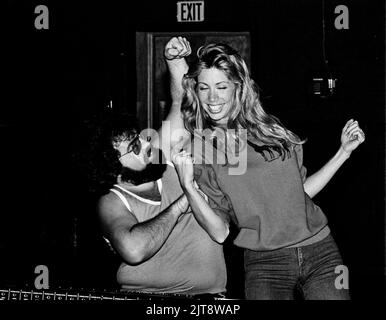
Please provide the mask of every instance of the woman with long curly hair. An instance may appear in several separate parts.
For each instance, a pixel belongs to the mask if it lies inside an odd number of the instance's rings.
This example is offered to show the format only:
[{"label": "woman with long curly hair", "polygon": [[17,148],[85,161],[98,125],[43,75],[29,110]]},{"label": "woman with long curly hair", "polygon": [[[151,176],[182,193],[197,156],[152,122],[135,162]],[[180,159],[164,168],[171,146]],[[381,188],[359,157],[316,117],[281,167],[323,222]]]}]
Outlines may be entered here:
[{"label": "woman with long curly hair", "polygon": [[[174,102],[168,118],[172,129],[185,129],[185,135],[194,143],[199,135],[207,147],[208,143],[228,160],[224,163],[213,161],[192,146],[194,159],[201,158],[194,167],[195,180],[208,197],[210,205],[218,215],[235,223],[239,231],[233,243],[244,249],[245,287],[245,299],[294,299],[296,291],[300,292],[304,299],[350,299],[348,289],[336,286],[336,267],[343,265],[341,256],[332,236],[324,212],[310,199],[322,189],[351,154],[364,140],[364,134],[357,121],[349,120],[342,130],[340,149],[319,171],[308,177],[303,162],[302,140],[283,125],[276,117],[265,112],[259,99],[258,91],[250,75],[246,64],[237,51],[225,44],[209,44],[197,50],[197,59],[194,64],[188,67],[184,58],[191,53],[190,44],[185,38],[175,37],[168,42],[164,52],[171,76],[172,97]],[[233,175],[229,169],[234,165],[233,158],[244,149],[242,161],[246,164],[244,171]]]}]

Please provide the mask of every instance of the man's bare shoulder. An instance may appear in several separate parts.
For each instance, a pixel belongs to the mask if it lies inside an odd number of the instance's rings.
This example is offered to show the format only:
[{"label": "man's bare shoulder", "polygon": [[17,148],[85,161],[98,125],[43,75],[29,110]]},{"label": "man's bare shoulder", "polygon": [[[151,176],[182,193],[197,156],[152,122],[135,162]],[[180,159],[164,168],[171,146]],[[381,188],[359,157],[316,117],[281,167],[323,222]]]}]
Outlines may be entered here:
[{"label": "man's bare shoulder", "polygon": [[132,226],[138,222],[136,216],[130,211],[128,209],[122,201],[117,195],[110,191],[108,194],[106,194],[99,199],[97,206],[98,215],[103,227],[107,233],[117,230],[124,229]]},{"label": "man's bare shoulder", "polygon": [[97,207],[99,215],[103,215],[110,214],[113,212],[119,211],[123,211],[125,208],[122,202],[118,197],[117,195],[110,191],[110,192],[100,197],[100,198],[97,203]]}]

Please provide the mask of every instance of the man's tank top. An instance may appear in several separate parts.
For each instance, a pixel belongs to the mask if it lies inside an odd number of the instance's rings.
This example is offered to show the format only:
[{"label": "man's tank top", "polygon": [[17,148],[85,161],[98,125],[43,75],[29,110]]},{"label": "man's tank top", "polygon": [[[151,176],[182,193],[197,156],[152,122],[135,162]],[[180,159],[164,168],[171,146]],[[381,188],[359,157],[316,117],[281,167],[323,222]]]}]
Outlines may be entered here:
[{"label": "man's tank top", "polygon": [[[226,269],[222,246],[211,239],[204,229],[200,227],[191,211],[180,216],[178,221],[165,243],[155,255],[143,263],[133,266],[122,262],[117,273],[117,280],[124,290],[130,290],[155,293],[197,294],[225,292],[226,280]],[[168,165],[162,179],[157,181],[161,196],[161,201],[152,201],[138,196],[116,185],[111,190],[122,200],[129,211],[133,213],[140,222],[153,218],[165,209],[183,193],[180,186],[176,172],[172,166]]]}]

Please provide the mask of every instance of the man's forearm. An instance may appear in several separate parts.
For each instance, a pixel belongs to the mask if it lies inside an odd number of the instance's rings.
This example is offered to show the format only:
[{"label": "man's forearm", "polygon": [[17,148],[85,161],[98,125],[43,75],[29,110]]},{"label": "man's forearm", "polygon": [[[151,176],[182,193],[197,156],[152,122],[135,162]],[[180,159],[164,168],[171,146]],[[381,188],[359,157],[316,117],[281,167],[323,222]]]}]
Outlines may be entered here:
[{"label": "man's forearm", "polygon": [[177,102],[181,103],[183,95],[182,81],[183,77],[188,71],[189,68],[184,58],[178,58],[180,59],[166,60],[170,75],[170,92],[172,100],[174,104],[179,103]]},{"label": "man's forearm", "polygon": [[183,96],[182,80],[184,75],[188,70],[188,66],[184,58],[178,58],[180,59],[165,60],[167,64],[170,74],[170,91],[172,102],[169,112],[166,118],[158,132],[158,136],[151,140],[155,147],[162,148],[166,157],[170,162],[170,151],[174,146],[174,145],[182,140],[186,140],[191,136],[185,128],[183,118],[180,110]]},{"label": "man's forearm", "polygon": [[181,205],[179,205],[179,201],[186,195],[183,195],[162,212],[158,215],[151,219],[137,224],[132,227],[127,234],[125,241],[130,244],[131,252],[131,258],[134,263],[140,263],[152,257],[163,245],[169,236],[177,222],[178,218],[182,213]]}]

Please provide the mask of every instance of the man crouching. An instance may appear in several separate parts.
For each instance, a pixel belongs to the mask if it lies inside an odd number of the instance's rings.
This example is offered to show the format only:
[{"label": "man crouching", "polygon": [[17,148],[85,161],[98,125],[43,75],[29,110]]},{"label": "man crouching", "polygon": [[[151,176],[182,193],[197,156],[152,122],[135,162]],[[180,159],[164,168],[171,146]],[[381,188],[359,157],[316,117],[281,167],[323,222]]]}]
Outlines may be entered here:
[{"label": "man crouching", "polygon": [[104,236],[116,253],[121,257],[122,261],[117,273],[117,280],[123,290],[138,291],[146,293],[165,293],[194,295],[203,294],[219,294],[225,292],[226,280],[226,270],[222,245],[229,232],[228,223],[211,209],[193,179],[193,160],[186,152],[175,152],[172,157],[173,163],[162,163],[159,159],[160,150],[153,147],[149,138],[140,135],[133,124],[123,117],[99,130],[97,157],[94,161],[94,174],[101,185],[107,186],[106,193],[98,200],[98,211]]}]

